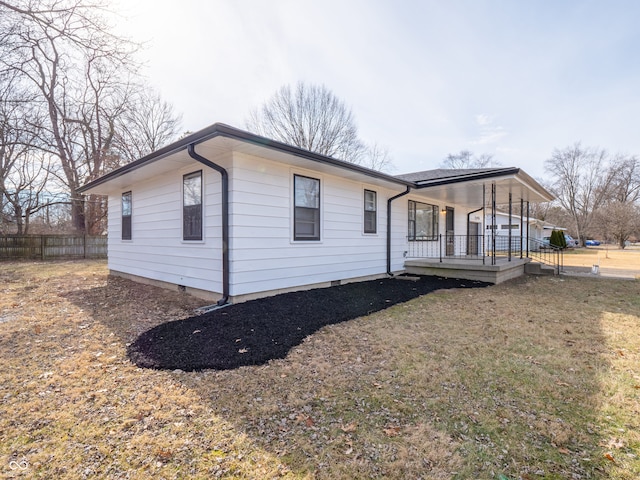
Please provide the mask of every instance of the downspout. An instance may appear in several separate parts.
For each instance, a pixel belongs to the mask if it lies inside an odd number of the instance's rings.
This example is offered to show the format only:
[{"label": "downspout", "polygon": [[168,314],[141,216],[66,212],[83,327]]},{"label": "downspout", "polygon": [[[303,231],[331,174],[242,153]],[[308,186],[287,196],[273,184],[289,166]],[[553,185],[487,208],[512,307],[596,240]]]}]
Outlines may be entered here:
[{"label": "downspout", "polygon": [[398,194],[392,197],[387,200],[387,228],[386,251],[387,275],[392,276],[391,267],[391,205],[392,201],[403,196],[407,195],[410,191],[411,187],[407,185],[406,191]]},{"label": "downspout", "polygon": [[[469,254],[468,250],[469,250],[470,239],[469,236],[470,216],[471,214],[479,212],[484,210],[484,201],[483,203],[483,207],[481,207],[473,211],[468,212],[467,217],[467,254]],[[480,238],[480,234],[478,234],[478,237],[477,239],[479,242]],[[482,233],[483,238],[485,234],[483,230]],[[478,245],[476,245],[476,250],[478,247]],[[483,258],[484,256],[484,251],[483,253]],[[484,220],[483,223],[484,225]]]},{"label": "downspout", "polygon": [[216,304],[220,306],[227,304],[229,299],[229,277],[230,263],[228,246],[229,248],[229,190],[228,173],[224,168],[203,157],[195,152],[195,143],[188,144],[188,153],[190,157],[202,164],[215,170],[221,174],[222,214],[222,279],[223,287],[222,298]]}]

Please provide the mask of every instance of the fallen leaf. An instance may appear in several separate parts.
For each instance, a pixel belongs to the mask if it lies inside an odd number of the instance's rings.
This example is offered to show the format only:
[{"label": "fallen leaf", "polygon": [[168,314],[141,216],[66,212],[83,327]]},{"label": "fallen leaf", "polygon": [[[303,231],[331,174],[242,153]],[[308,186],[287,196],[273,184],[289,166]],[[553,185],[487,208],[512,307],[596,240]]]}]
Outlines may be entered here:
[{"label": "fallen leaf", "polygon": [[624,442],[619,439],[615,438],[616,439],[610,439],[605,446],[611,448],[613,448],[620,449],[624,447]]},{"label": "fallen leaf", "polygon": [[384,429],[384,433],[389,437],[393,437],[398,436],[401,429],[400,427],[396,426],[391,426],[393,427],[388,427]]},{"label": "fallen leaf", "polygon": [[341,430],[346,433],[350,433],[356,431],[357,427],[357,424],[354,422],[352,422],[345,426],[341,426]]},{"label": "fallen leaf", "polygon": [[309,416],[308,416],[305,421],[306,426],[308,427],[312,427],[314,424],[314,423],[313,419]]},{"label": "fallen leaf", "polygon": [[636,389],[640,389],[640,385],[634,385],[635,390]]},{"label": "fallen leaf", "polygon": [[568,449],[564,448],[558,448],[558,452],[562,454],[569,454],[571,453]]},{"label": "fallen leaf", "polygon": [[624,352],[620,350],[616,352],[619,354],[617,355],[621,356],[625,356]]},{"label": "fallen leaf", "polygon": [[238,349],[238,353],[243,354],[248,352],[248,349],[247,348],[243,348],[239,350]]},{"label": "fallen leaf", "polygon": [[608,452],[604,454],[604,457],[614,463],[615,463],[615,460],[612,454]]},{"label": "fallen leaf", "polygon": [[158,457],[164,460],[166,460],[170,459],[173,455],[171,451],[159,448],[155,452]]}]

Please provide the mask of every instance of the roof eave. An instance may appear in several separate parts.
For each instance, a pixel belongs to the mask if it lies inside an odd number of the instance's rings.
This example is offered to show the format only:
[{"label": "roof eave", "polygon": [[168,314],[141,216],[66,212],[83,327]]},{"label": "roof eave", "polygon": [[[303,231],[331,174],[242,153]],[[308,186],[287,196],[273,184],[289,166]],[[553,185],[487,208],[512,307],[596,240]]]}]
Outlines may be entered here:
[{"label": "roof eave", "polygon": [[93,181],[89,182],[78,189],[78,193],[82,193],[142,167],[183,150],[192,144],[196,145],[216,137],[220,136],[249,143],[292,155],[309,160],[342,168],[357,172],[367,176],[390,182],[402,186],[416,187],[414,182],[403,180],[387,174],[345,161],[326,156],[297,147],[263,137],[220,123],[217,123],[190,135],[137,160],[104,175]]},{"label": "roof eave", "polygon": [[517,175],[521,170],[518,168],[512,168],[508,168],[486,172],[461,175],[430,180],[416,182],[416,188],[420,189],[429,187],[446,185],[476,180],[481,180],[500,177],[508,175]]}]

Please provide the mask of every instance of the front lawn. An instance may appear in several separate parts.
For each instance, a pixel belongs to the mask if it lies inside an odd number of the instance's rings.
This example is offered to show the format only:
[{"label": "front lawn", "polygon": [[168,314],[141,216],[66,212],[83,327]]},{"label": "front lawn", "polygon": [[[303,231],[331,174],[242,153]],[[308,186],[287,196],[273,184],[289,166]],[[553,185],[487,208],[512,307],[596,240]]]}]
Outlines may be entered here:
[{"label": "front lawn", "polygon": [[221,371],[148,370],[130,364],[126,348],[142,333],[162,323],[191,316],[201,300],[107,276],[104,262],[0,263],[0,475],[10,478],[346,478],[477,478],[542,479],[589,478],[634,479],[640,477],[640,283],[598,278],[527,278],[488,288],[441,290],[360,318],[322,328],[292,349],[286,357],[265,364]]}]

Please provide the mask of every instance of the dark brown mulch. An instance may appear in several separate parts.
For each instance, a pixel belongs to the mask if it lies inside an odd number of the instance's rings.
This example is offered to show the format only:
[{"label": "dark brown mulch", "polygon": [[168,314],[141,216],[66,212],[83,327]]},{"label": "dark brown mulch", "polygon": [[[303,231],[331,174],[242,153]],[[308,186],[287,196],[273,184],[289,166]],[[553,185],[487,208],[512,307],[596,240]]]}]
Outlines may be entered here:
[{"label": "dark brown mulch", "polygon": [[194,371],[206,369],[227,370],[249,365],[261,365],[272,359],[284,358],[292,347],[300,344],[304,338],[325,326],[361,317],[440,289],[483,287],[489,284],[469,280],[451,279],[432,276],[423,276],[416,280],[403,280],[390,278],[282,294],[229,306],[205,314],[163,324],[144,332],[128,348],[128,354],[132,362],[141,367],[160,369],[179,369],[185,371]]}]

